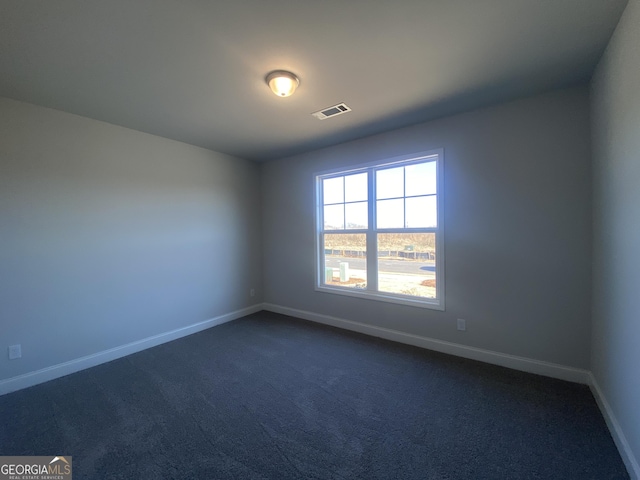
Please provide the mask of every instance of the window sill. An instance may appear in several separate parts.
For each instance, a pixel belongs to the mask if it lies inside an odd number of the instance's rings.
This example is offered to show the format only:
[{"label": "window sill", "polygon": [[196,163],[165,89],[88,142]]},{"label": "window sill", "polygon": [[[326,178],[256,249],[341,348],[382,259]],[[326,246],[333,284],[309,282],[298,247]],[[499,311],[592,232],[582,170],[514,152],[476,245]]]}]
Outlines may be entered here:
[{"label": "window sill", "polygon": [[445,311],[444,302],[434,299],[418,299],[415,297],[411,297],[399,295],[389,294],[378,292],[372,292],[361,289],[357,289],[325,286],[316,286],[315,290],[319,292],[353,297],[384,302],[410,306],[441,311]]}]

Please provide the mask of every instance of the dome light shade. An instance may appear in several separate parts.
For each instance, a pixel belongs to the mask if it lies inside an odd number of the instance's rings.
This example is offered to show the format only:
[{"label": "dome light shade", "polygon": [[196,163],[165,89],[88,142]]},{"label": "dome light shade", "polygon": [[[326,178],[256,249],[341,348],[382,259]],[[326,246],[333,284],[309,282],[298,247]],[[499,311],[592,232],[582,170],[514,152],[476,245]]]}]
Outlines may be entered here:
[{"label": "dome light shade", "polygon": [[285,71],[274,71],[267,75],[266,82],[274,93],[275,94],[280,97],[288,97],[294,93],[300,82],[298,78],[293,73]]}]

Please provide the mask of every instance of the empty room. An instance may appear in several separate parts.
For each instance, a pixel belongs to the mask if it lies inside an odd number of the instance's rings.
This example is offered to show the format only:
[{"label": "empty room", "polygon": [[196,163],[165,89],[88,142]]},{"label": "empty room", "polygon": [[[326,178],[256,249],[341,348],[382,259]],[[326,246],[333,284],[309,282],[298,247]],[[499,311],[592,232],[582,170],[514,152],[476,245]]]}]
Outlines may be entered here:
[{"label": "empty room", "polygon": [[640,0],[412,0],[386,1],[191,0],[0,0],[0,479],[594,479],[640,479],[640,60]]}]

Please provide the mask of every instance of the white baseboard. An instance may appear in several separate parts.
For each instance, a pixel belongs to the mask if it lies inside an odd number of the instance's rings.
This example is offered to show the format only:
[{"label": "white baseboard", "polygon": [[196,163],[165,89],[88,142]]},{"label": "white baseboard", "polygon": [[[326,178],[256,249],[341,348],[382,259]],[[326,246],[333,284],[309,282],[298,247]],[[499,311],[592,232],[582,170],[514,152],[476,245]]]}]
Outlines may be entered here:
[{"label": "white baseboard", "polygon": [[365,334],[444,353],[506,367],[517,370],[588,385],[591,379],[589,371],[543,361],[501,353],[421,336],[381,327],[374,326],[358,322],[277,305],[265,303],[264,309],[270,311]]},{"label": "white baseboard", "polygon": [[624,462],[628,472],[632,480],[640,480],[640,465],[633,452],[620,425],[617,420],[604,394],[592,373],[590,373],[590,384],[591,390],[606,422],[613,439]]},{"label": "white baseboard", "polygon": [[0,396],[5,394],[32,386],[92,367],[171,341],[263,310],[262,303],[212,318],[208,320],[133,342],[59,364],[0,381]]}]

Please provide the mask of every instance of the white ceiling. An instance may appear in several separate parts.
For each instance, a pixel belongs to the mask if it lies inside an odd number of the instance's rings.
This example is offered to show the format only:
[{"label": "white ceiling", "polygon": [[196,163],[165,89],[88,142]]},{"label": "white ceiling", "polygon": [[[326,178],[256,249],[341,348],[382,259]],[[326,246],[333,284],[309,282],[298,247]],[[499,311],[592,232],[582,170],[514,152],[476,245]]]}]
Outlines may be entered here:
[{"label": "white ceiling", "polygon": [[[0,96],[23,100],[250,159],[266,161],[484,105],[588,80],[628,0],[151,0],[0,0]],[[263,79],[273,69],[289,69],[300,77],[302,83],[294,96],[280,99],[271,93]],[[320,122],[309,113],[344,101],[354,111]]]}]

